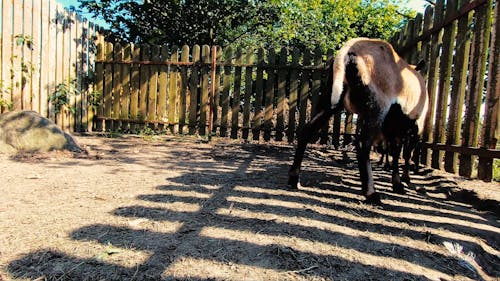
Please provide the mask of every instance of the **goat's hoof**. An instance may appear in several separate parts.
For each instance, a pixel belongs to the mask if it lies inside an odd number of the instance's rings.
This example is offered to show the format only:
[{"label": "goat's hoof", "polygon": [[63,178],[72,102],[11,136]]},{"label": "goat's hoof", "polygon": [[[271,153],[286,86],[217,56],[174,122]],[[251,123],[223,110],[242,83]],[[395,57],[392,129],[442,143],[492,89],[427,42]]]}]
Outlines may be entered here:
[{"label": "goat's hoof", "polygon": [[364,202],[365,204],[376,205],[382,205],[381,199],[379,194],[376,192],[368,196],[366,196],[366,198]]},{"label": "goat's hoof", "polygon": [[394,183],[392,187],[394,192],[398,194],[405,194],[405,189],[403,184],[401,183]]},{"label": "goat's hoof", "polygon": [[288,186],[290,190],[298,190],[298,189],[300,185],[299,180],[299,176],[297,175],[289,175],[288,182]]},{"label": "goat's hoof", "polygon": [[407,174],[403,174],[401,177],[401,181],[406,183],[409,184],[410,184],[410,176]]}]

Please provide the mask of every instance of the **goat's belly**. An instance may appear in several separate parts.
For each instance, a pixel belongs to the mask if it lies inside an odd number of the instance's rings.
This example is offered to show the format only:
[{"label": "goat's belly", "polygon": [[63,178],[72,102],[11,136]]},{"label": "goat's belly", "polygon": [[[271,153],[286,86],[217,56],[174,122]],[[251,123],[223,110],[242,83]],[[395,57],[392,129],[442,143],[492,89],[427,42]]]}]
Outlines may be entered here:
[{"label": "goat's belly", "polygon": [[409,134],[416,134],[418,130],[415,119],[410,118],[407,114],[405,114],[399,104],[395,103],[396,104],[392,104],[388,112],[384,118],[382,125],[382,131],[384,135],[389,138],[404,137]]}]

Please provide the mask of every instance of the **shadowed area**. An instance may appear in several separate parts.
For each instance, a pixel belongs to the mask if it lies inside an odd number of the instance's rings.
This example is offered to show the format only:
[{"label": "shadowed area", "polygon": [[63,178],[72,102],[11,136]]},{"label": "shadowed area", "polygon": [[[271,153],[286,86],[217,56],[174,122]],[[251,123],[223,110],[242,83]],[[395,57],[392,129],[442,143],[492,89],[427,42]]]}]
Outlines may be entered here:
[{"label": "shadowed area", "polygon": [[[56,203],[41,222],[33,222],[33,231],[42,223],[51,225],[54,236],[47,236],[48,230],[39,231],[44,240],[15,228],[0,236],[2,242],[14,235],[27,235],[23,243],[38,238],[38,244],[16,250],[14,243],[7,243],[4,273],[13,278],[60,280],[270,280],[367,280],[367,276],[374,280],[487,280],[499,278],[500,223],[494,214],[477,210],[463,200],[454,200],[450,190],[459,188],[453,181],[434,174],[412,175],[416,186],[403,195],[391,193],[390,173],[374,164],[375,183],[383,196],[383,207],[366,206],[362,202],[355,156],[352,152],[312,146],[304,162],[302,176],[303,187],[296,191],[289,191],[285,185],[293,147],[286,145],[257,145],[218,140],[208,144],[178,139],[160,143],[129,139],[106,139],[103,145],[82,137],[92,152],[100,155],[100,160],[84,159],[71,159],[72,165],[65,165],[66,159],[49,163],[53,169],[101,169],[106,176],[84,187],[69,199],[57,194],[32,201],[33,213],[50,199]],[[67,216],[49,221],[50,213],[57,218],[57,212],[66,212]],[[77,184],[72,183],[69,194],[80,190]],[[12,225],[23,225],[20,219],[12,221]],[[0,211],[0,220],[8,213]],[[12,164],[26,165],[25,161]]]}]

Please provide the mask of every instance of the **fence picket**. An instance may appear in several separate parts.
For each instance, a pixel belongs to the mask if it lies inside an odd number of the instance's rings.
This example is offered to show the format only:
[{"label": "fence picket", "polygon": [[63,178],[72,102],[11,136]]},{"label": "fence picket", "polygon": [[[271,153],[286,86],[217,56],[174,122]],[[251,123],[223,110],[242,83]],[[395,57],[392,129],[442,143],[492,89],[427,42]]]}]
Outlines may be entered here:
[{"label": "fence picket", "polygon": [[[484,117],[484,121],[481,134],[481,147],[485,148],[496,149],[497,144],[500,137],[500,129],[499,124],[500,120],[499,107],[500,79],[500,7],[497,1],[495,12],[496,21],[492,31],[492,44],[490,50],[490,59],[488,72],[490,75],[488,80],[487,89],[485,100]],[[478,170],[478,178],[487,181],[491,181],[493,172],[493,159],[487,158],[479,157]]]},{"label": "fence picket", "polygon": [[[149,88],[147,102],[148,103],[147,108],[148,108],[147,113],[147,119],[150,124],[150,127],[156,129],[158,128],[158,123],[153,121],[158,121],[157,116],[157,108],[158,86],[158,76],[159,66],[154,64],[149,66],[150,71],[149,84]],[[151,62],[160,62],[160,47],[157,45],[153,45],[151,49]]]},{"label": "fence picket", "polygon": [[[454,22],[444,28],[442,42],[442,53],[440,57],[439,75],[438,90],[436,96],[436,117],[434,134],[433,138],[435,142],[444,143],[446,135],[446,124],[448,109],[448,103],[450,91],[451,75],[453,60],[453,54],[455,37],[457,29],[457,24],[455,20]],[[432,154],[432,162],[431,166],[438,169],[442,169],[443,163],[444,151],[438,150],[434,150]],[[451,17],[457,9],[457,0],[447,0],[447,7],[445,15],[445,20]]]},{"label": "fence picket", "polygon": [[271,133],[273,125],[274,104],[275,90],[275,52],[274,48],[271,48],[268,53],[267,70],[266,68],[267,75],[267,79],[265,85],[265,95],[264,100],[265,104],[264,121],[264,140],[268,142],[271,138]]},{"label": "fence picket", "polygon": [[123,52],[122,47],[120,43],[115,43],[113,50],[113,61],[118,62],[117,64],[113,64],[113,68],[112,69],[113,73],[112,77],[113,81],[112,96],[111,103],[112,101],[112,111],[111,116],[114,120],[112,124],[112,130],[116,131],[121,128],[120,113],[120,109],[122,89],[122,78],[121,80],[122,65],[118,63],[123,61]]},{"label": "fence picket", "polygon": [[277,117],[276,124],[276,140],[281,141],[283,140],[285,125],[285,104],[286,100],[287,70],[285,67],[287,64],[288,55],[287,48],[283,47],[279,54],[278,82],[277,97],[277,102],[276,113]]},{"label": "fence picket", "polygon": [[292,67],[290,75],[290,91],[288,107],[289,107],[289,115],[287,135],[287,139],[289,143],[292,143],[295,137],[296,125],[296,117],[298,110],[297,111],[298,105],[298,80],[299,78],[298,67],[300,56],[300,49],[294,49],[292,53],[292,60],[291,67]]},{"label": "fence picket", "polygon": [[[168,114],[169,130],[171,133],[175,133],[175,126],[177,122],[178,116],[177,111],[178,113],[178,77],[179,73],[178,68],[175,64],[170,66],[169,81],[169,86],[168,109]],[[170,59],[171,62],[178,62],[179,54],[179,50],[177,46],[173,46],[171,50],[171,54]]]},{"label": "fence picket", "polygon": [[[186,112],[187,104],[188,82],[189,82],[188,77],[188,70],[187,66],[181,66],[180,71],[180,86],[181,86],[179,98],[180,99],[179,104],[179,120],[178,133],[183,135],[184,131],[184,127],[186,123]],[[183,45],[181,52],[181,63],[185,63],[189,62],[189,54],[190,50],[188,45]]]},{"label": "fence picket", "polygon": [[[470,32],[469,27],[472,21],[472,12],[469,12],[468,14],[460,19],[458,23],[456,41],[456,49],[455,62],[453,68],[450,102],[450,113],[448,121],[447,130],[446,144],[451,145],[459,145],[461,139],[460,132],[462,121],[462,116],[465,97],[468,64],[468,60],[470,52]],[[445,153],[444,166],[445,170],[452,173],[458,172],[458,155],[459,154],[447,151]],[[462,6],[469,4],[470,0],[463,0]]]},{"label": "fence picket", "polygon": [[[310,71],[306,69],[302,72],[300,83],[299,109],[299,120],[298,130],[299,134],[306,122],[307,116],[308,99],[310,88],[310,82],[309,77]],[[302,65],[305,67],[310,66],[311,59],[311,55],[309,50],[305,50],[303,56],[303,61]]]},{"label": "fence picket", "polygon": [[[113,66],[111,63],[106,63],[104,70],[105,75],[104,84],[104,90],[103,94],[104,98],[104,116],[108,117],[112,116],[112,111],[113,85],[112,80],[113,82],[113,72],[112,74]],[[107,62],[111,62],[113,59],[113,44],[109,42],[106,42],[105,54],[105,58]],[[105,120],[104,128],[107,132],[112,130],[112,120]]]},{"label": "fence picket", "polygon": [[[220,136],[225,137],[227,136],[227,132],[229,120],[230,98],[231,73],[232,68],[229,66],[224,66],[223,85],[221,100],[222,113],[221,113]],[[233,53],[231,47],[226,47],[224,50],[224,64],[230,65],[231,63]]]},{"label": "fence picket", "polygon": [[198,103],[198,98],[199,76],[198,77],[199,66],[197,65],[200,61],[200,45],[194,45],[192,52],[192,57],[193,67],[191,72],[190,83],[190,94],[189,121],[188,128],[189,126],[189,134],[195,134],[196,132],[197,123]]},{"label": "fence picket", "polygon": [[246,55],[245,60],[247,65],[250,65],[245,68],[245,87],[243,111],[243,122],[242,139],[247,140],[249,136],[250,122],[251,98],[252,95],[253,81],[252,77],[253,73],[253,67],[251,66],[254,62],[254,49],[250,46],[246,51]]},{"label": "fence picket", "polygon": [[199,127],[200,125],[199,134],[202,135],[207,135],[207,122],[212,122],[209,119],[209,112],[211,104],[208,98],[209,74],[210,53],[211,53],[209,45],[202,45],[202,59],[203,65],[201,68],[201,89],[200,116]]},{"label": "fence picket", "polygon": [[[158,87],[157,108],[157,116],[158,120],[162,121],[166,121],[168,116],[167,109],[167,93],[170,91],[167,89],[168,81],[168,70],[169,70],[167,65],[159,65]],[[160,53],[161,61],[166,62],[170,60],[169,51],[168,47],[164,44],[161,48]],[[159,131],[163,131],[165,129],[163,124],[159,124],[158,127]],[[169,118],[169,124],[171,121]]]},{"label": "fence picket", "polygon": [[[434,122],[436,107],[435,98],[436,100],[436,93],[439,71],[438,73],[439,65],[439,60],[438,60],[442,38],[441,39],[442,32],[440,31],[433,35],[432,35],[430,51],[430,57],[429,62],[430,62],[428,78],[427,84],[427,88],[429,99],[429,109],[426,120],[426,133],[427,139],[423,141],[432,142],[434,137],[433,132],[434,130]],[[433,26],[441,24],[443,20],[444,4],[444,0],[438,0],[435,5]],[[426,156],[427,160],[426,164],[430,166],[430,158]],[[431,153],[436,154],[435,149]],[[424,152],[427,154],[429,152]]]},{"label": "fence picket", "polygon": [[[139,105],[139,120],[146,120],[147,112],[148,86],[150,75],[150,68],[146,65],[141,65],[140,70],[140,82]],[[150,50],[149,45],[144,44],[140,46],[141,50],[141,61],[150,61]]]},{"label": "fence picket", "polygon": [[241,86],[241,79],[242,67],[240,66],[242,63],[242,51],[239,47],[236,52],[236,66],[234,69],[234,87],[232,104],[231,127],[231,138],[235,139],[238,137],[239,125],[239,112],[240,108]]},{"label": "fence picket", "polygon": [[254,110],[255,110],[252,127],[252,132],[253,140],[260,140],[260,133],[263,115],[263,111],[262,107],[263,103],[263,90],[264,82],[263,80],[264,62],[265,51],[262,47],[258,49],[257,58],[257,69],[255,85],[255,90],[256,94],[254,104]]},{"label": "fence picket", "polygon": [[[138,63],[141,59],[141,49],[139,45],[132,45],[132,60],[134,63],[131,68],[131,89],[130,112],[130,119],[135,120],[141,119],[139,117],[139,108],[140,102],[139,102],[141,83],[141,68],[139,63]],[[138,125],[133,122],[130,126],[131,132],[137,133],[139,129]]]},{"label": "fence picket", "polygon": [[[121,68],[121,77],[122,87],[120,105],[120,119],[122,119],[121,130],[125,132],[129,131],[130,125],[131,124],[127,121],[130,120],[130,110],[131,92],[130,85],[131,64],[123,64]],[[132,55],[132,48],[131,44],[127,44],[123,49],[123,61],[131,61]]]}]

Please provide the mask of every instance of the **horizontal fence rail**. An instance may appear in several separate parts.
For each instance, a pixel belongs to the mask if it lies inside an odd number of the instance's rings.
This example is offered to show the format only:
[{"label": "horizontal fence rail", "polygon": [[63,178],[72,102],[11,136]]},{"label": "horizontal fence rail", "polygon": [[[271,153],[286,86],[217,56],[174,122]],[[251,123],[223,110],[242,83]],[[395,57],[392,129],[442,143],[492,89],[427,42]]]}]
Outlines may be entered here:
[{"label": "horizontal fence rail", "polygon": [[430,109],[427,119],[424,136],[424,147],[430,150],[424,150],[422,161],[435,168],[469,177],[474,176],[487,181],[492,180],[493,160],[499,158],[498,141],[500,133],[499,128],[500,62],[500,30],[498,1],[489,0],[447,0],[438,0],[434,6],[427,7],[424,15],[419,15],[413,20],[394,38],[393,43],[402,56],[412,63],[422,59],[428,64],[425,73],[430,100]]}]

